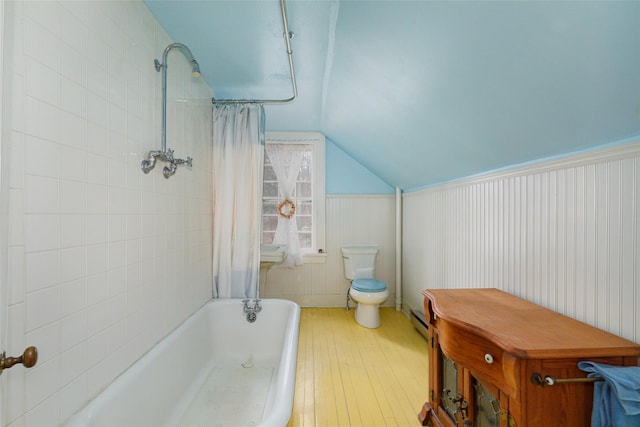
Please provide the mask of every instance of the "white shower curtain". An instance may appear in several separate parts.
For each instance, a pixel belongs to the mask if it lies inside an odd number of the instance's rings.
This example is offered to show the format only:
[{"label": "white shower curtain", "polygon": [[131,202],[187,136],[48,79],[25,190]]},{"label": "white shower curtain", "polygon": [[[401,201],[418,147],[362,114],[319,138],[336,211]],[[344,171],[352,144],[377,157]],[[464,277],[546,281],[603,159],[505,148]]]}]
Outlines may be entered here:
[{"label": "white shower curtain", "polygon": [[260,244],[262,205],[262,184],[264,153],[264,110],[261,104],[232,104],[215,106],[213,113],[213,179],[214,185],[213,210],[213,298],[257,298],[259,280]]},{"label": "white shower curtain", "polygon": [[273,244],[282,244],[287,245],[285,261],[275,267],[290,267],[303,264],[303,259],[300,247],[294,201],[295,200],[296,182],[303,159],[305,147],[300,145],[290,144],[279,144],[267,144],[266,151],[272,166],[278,182],[279,197],[284,205],[278,219],[276,230],[273,240]]}]

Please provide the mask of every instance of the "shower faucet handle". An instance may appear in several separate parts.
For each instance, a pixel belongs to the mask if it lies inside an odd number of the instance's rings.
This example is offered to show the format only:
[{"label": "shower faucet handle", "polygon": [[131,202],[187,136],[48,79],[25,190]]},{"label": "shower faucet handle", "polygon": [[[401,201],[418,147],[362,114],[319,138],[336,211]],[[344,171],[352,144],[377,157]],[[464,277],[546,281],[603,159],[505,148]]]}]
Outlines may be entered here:
[{"label": "shower faucet handle", "polygon": [[173,162],[174,163],[177,165],[181,165],[185,164],[191,167],[192,165],[192,160],[194,160],[190,157],[187,157],[187,159],[174,159]]}]

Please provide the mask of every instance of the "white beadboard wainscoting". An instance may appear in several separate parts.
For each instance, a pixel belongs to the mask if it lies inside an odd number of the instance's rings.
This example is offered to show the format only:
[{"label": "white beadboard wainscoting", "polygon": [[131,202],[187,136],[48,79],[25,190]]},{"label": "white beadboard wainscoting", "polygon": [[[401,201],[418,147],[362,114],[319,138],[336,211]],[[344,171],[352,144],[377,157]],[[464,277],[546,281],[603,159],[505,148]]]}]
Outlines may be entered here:
[{"label": "white beadboard wainscoting", "polygon": [[[326,195],[326,256],[323,263],[309,263],[293,268],[272,268],[267,275],[267,282],[261,292],[261,298],[286,298],[294,301],[303,306],[344,306],[349,283],[345,278],[341,250],[342,246],[352,244],[377,244],[379,249],[376,267],[376,278],[386,282],[389,289],[389,297],[383,305],[394,306],[395,293],[395,195]],[[351,306],[356,306],[352,301]]]},{"label": "white beadboard wainscoting", "polygon": [[558,160],[519,167],[405,194],[403,198],[403,309],[423,309],[421,291],[428,288],[496,287],[625,338],[640,342],[640,142],[633,142]]}]

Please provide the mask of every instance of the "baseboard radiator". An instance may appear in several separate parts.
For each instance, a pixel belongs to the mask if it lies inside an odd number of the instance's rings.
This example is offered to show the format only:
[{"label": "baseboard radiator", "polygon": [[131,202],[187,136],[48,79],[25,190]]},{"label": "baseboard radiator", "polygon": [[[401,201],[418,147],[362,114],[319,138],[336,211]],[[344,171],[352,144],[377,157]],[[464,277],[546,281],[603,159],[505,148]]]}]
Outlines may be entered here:
[{"label": "baseboard radiator", "polygon": [[428,340],[428,326],[424,314],[416,310],[412,309],[410,317],[411,321],[414,326],[423,337]]}]

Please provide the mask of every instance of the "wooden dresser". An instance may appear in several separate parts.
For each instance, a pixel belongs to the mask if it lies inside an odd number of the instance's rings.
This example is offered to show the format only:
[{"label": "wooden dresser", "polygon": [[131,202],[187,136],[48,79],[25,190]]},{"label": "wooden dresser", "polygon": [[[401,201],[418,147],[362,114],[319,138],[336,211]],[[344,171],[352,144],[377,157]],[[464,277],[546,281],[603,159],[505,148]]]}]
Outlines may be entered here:
[{"label": "wooden dresser", "polygon": [[640,357],[640,345],[583,323],[496,289],[424,290],[424,306],[428,324],[429,356],[429,382],[428,399],[418,417],[423,425],[446,427],[458,426],[579,427],[590,427],[593,396],[593,381],[581,382],[587,374],[578,369],[577,362],[584,360],[627,366],[637,365]]}]

